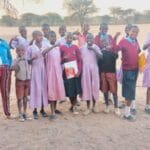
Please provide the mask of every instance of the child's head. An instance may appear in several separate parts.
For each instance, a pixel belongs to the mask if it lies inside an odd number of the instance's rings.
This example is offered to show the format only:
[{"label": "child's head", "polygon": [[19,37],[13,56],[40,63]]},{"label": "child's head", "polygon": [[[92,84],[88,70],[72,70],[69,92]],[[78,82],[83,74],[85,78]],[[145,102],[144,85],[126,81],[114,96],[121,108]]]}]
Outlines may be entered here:
[{"label": "child's head", "polygon": [[18,57],[20,57],[24,56],[25,52],[25,47],[22,45],[18,45],[16,48],[16,52]]},{"label": "child's head", "polygon": [[59,33],[61,37],[64,37],[66,33],[66,26],[65,25],[61,25],[59,28]]},{"label": "child's head", "polygon": [[71,44],[73,40],[73,34],[70,32],[68,32],[66,36],[66,42],[69,44]]},{"label": "child's head", "polygon": [[43,24],[42,26],[42,30],[45,37],[49,36],[50,28],[48,24]]},{"label": "child's head", "polygon": [[50,38],[49,39],[51,44],[54,45],[56,41],[56,33],[54,31],[50,31],[49,35],[50,33]]},{"label": "child's head", "polygon": [[94,35],[92,33],[88,33],[86,38],[87,40],[87,42],[88,46],[92,46],[94,42]]},{"label": "child's head", "polygon": [[130,29],[132,28],[132,24],[127,24],[125,28],[126,37],[127,35],[128,37]]},{"label": "child's head", "polygon": [[27,31],[25,26],[20,26],[19,29],[19,33],[20,33],[22,37],[26,38],[27,36]]},{"label": "child's head", "polygon": [[104,23],[101,23],[100,26],[100,31],[102,34],[106,34],[108,31],[108,24]]},{"label": "child's head", "polygon": [[40,31],[34,31],[32,34],[34,38],[35,41],[37,42],[41,42],[43,38],[42,32]]},{"label": "child's head", "polygon": [[89,33],[88,32],[90,29],[90,25],[88,23],[84,23],[82,27],[82,31],[85,33]]},{"label": "child's head", "polygon": [[107,47],[108,45],[108,43],[106,39],[102,38],[100,40],[100,47],[103,48]]},{"label": "child's head", "polygon": [[35,40],[36,34],[35,30],[33,33],[32,31],[32,36],[33,40]]},{"label": "child's head", "polygon": [[129,36],[134,39],[136,39],[138,35],[139,31],[139,30],[138,26],[134,25],[130,28],[129,32]]}]

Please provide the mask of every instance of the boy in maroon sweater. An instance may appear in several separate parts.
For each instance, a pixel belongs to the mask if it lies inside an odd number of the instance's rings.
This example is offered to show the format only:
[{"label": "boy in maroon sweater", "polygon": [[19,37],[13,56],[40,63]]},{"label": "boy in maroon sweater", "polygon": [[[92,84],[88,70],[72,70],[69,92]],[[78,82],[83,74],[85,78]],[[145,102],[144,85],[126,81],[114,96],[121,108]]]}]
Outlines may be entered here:
[{"label": "boy in maroon sweater", "polygon": [[138,43],[137,38],[139,32],[139,28],[136,26],[132,26],[129,31],[129,36],[125,38],[122,39],[119,43],[118,47],[114,48],[121,50],[122,54],[122,65],[123,73],[122,90],[122,95],[125,99],[126,100],[126,104],[124,118],[130,121],[134,121],[135,119],[131,114],[131,105],[133,100],[135,99],[136,83],[138,75],[138,55],[140,51],[140,48]]},{"label": "boy in maroon sweater", "polygon": [[63,72],[63,76],[65,88],[67,98],[68,97],[69,97],[71,104],[71,106],[70,111],[74,113],[72,114],[78,114],[77,110],[76,109],[77,99],[77,95],[80,94],[81,94],[81,81],[80,76],[82,68],[82,65],[81,54],[78,47],[76,45],[72,44],[73,36],[73,34],[69,32],[66,37],[66,43],[64,45],[60,46],[61,57],[62,65],[65,66],[65,63],[76,62],[77,66],[77,70],[78,70],[77,74],[74,76],[76,77],[68,78],[65,70],[64,68]]}]

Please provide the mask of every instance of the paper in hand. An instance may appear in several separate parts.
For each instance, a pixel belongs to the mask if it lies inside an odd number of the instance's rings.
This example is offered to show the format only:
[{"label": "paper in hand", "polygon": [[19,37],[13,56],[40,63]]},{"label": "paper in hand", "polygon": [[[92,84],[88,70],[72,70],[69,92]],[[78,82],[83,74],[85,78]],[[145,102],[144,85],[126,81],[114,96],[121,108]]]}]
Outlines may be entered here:
[{"label": "paper in hand", "polygon": [[78,71],[77,62],[75,61],[69,61],[71,62],[64,63],[65,74],[66,74],[67,79],[69,79],[73,78],[77,75]]}]

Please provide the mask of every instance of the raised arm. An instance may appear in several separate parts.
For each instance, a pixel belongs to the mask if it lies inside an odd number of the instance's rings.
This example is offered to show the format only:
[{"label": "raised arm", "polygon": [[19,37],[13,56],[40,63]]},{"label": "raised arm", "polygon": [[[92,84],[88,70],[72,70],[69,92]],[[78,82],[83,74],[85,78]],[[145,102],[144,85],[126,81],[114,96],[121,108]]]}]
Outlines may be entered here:
[{"label": "raised arm", "polygon": [[103,56],[103,55],[100,49],[97,45],[92,45],[94,46],[88,47],[89,50],[93,50],[93,51],[95,54],[97,58],[101,59]]},{"label": "raised arm", "polygon": [[10,48],[15,49],[17,44],[18,44],[18,40],[16,35],[15,37],[12,38],[9,43]]},{"label": "raised arm", "polygon": [[56,44],[54,45],[43,50],[42,51],[43,56],[44,55],[54,48],[57,47],[59,47],[59,44]]}]

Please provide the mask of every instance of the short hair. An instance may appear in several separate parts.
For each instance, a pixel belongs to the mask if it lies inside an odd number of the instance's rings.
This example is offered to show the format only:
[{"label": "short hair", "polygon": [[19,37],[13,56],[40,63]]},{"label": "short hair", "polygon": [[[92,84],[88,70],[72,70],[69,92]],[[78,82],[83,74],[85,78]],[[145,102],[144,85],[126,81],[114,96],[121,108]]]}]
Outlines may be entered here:
[{"label": "short hair", "polygon": [[20,30],[18,31],[26,30],[26,26],[22,25],[21,26],[20,25],[18,29]]},{"label": "short hair", "polygon": [[42,35],[42,32],[38,30],[34,30],[36,31],[33,31],[32,36],[34,37],[38,35]]},{"label": "short hair", "polygon": [[134,28],[137,28],[139,31],[139,27],[136,25],[132,25],[129,29],[129,31]]},{"label": "short hair", "polygon": [[92,33],[88,33],[86,37],[89,38],[87,37],[92,37],[94,40],[94,35]]},{"label": "short hair", "polygon": [[129,29],[130,30],[131,29],[133,25],[129,23],[129,25],[128,23],[125,27],[125,29]]},{"label": "short hair", "polygon": [[25,45],[21,44],[19,44],[16,46],[16,50],[20,49],[24,49],[25,51]]},{"label": "short hair", "polygon": [[56,37],[56,33],[54,31],[50,31],[49,34],[50,36],[55,35]]},{"label": "short hair", "polygon": [[72,36],[73,38],[73,33],[71,32],[67,32],[66,37],[67,39],[68,36]]},{"label": "short hair", "polygon": [[85,26],[89,26],[91,25],[87,22],[84,22],[82,25],[82,29],[86,28],[85,27]]},{"label": "short hair", "polygon": [[104,27],[105,26],[109,27],[108,26],[108,24],[103,22],[103,23],[100,24],[100,28]]},{"label": "short hair", "polygon": [[50,29],[50,28],[49,24],[43,24],[42,27],[42,29]]},{"label": "short hair", "polygon": [[84,26],[88,25],[89,27],[89,23],[88,22],[84,22],[83,25]]},{"label": "short hair", "polygon": [[32,34],[33,39],[36,35],[36,32],[34,30],[32,33]]},{"label": "short hair", "polygon": [[59,26],[59,30],[63,28],[64,29],[66,30],[66,26],[67,25],[63,24]]}]

